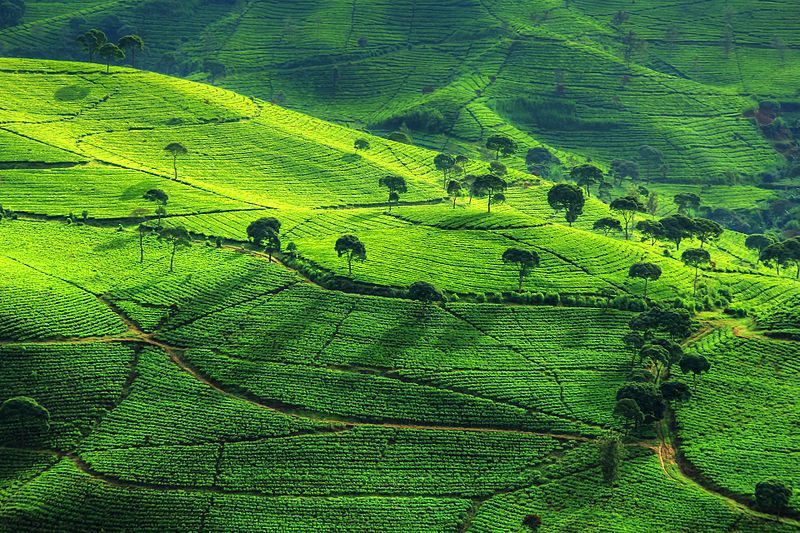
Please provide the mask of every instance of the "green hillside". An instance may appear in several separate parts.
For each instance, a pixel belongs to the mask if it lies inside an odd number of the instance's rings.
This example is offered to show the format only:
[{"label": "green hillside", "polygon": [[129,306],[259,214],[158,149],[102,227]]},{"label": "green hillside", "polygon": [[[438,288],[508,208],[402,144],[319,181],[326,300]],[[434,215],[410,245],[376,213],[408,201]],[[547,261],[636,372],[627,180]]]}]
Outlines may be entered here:
[{"label": "green hillside", "polygon": [[[800,506],[797,490],[782,511],[764,509],[754,498],[755,484],[774,477],[798,487],[797,343],[800,291],[794,268],[765,266],[744,243],[746,236],[730,229],[704,245],[713,261],[696,270],[684,264],[680,252],[702,246],[690,236],[681,244],[594,230],[596,219],[620,215],[592,194],[574,225],[548,205],[549,180],[533,179],[520,164],[508,170],[505,200],[489,207],[486,196],[449,198],[433,160],[438,152],[372,135],[220,88],[123,67],[26,59],[0,59],[0,280],[0,401],[29,396],[48,411],[47,427],[30,428],[0,408],[0,531],[92,530],[437,531],[525,531],[535,516],[547,531],[797,531]],[[686,353],[706,356],[712,367],[698,379],[665,363],[642,361],[622,341],[645,309],[685,309],[691,330],[674,336]],[[630,431],[614,412],[619,389],[637,379],[687,383],[692,399],[671,403],[661,422]],[[621,435],[624,456],[613,484],[603,482],[597,444],[612,434]],[[279,219],[281,250],[270,251],[248,240],[247,227],[262,216]],[[519,271],[501,259],[505,250],[516,247],[537,252],[539,261],[518,292]],[[349,267],[333,245],[344,234],[356,235],[366,248],[366,260]],[[444,293],[441,303],[413,301],[407,287],[418,280],[432,283]],[[660,266],[661,276],[647,286],[628,272],[636,261]],[[379,180],[388,175],[403,177],[408,188],[392,203]],[[26,26],[4,30],[6,36],[53,21],[31,8]],[[574,47],[618,63],[611,53],[550,37],[550,45]],[[191,245],[172,249],[169,228],[187,228]],[[489,159],[473,151],[464,173],[483,173]],[[236,25],[238,35],[261,4],[252,2]],[[115,2],[85,7],[87,15],[128,5]],[[607,31],[587,16],[580,19],[592,36]],[[168,195],[165,207],[144,197],[154,188]],[[525,148],[537,146],[537,136],[513,132]],[[175,160],[163,149],[172,142],[187,148]],[[576,30],[555,10],[550,23]],[[546,30],[520,21],[514,32]],[[643,83],[666,75],[642,69]],[[369,150],[353,149],[360,137],[370,142]],[[490,102],[470,102],[490,115]],[[214,4],[215,13],[242,6]]]}]

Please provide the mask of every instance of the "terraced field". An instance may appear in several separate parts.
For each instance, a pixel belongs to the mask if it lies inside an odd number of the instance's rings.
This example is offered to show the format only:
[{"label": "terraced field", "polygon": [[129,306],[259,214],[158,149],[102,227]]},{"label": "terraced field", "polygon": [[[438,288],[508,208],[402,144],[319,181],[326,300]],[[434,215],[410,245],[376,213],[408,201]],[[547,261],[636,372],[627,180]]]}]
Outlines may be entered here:
[{"label": "terraced field", "polygon": [[[698,296],[693,295],[694,270],[684,265],[674,245],[603,235],[590,229],[610,208],[593,197],[573,227],[546,204],[550,183],[510,169],[506,201],[488,212],[486,198],[448,200],[430,150],[377,137],[207,85],[124,68],[51,61],[0,59],[0,87],[18,87],[0,107],[0,202],[5,210],[0,226],[0,400],[29,395],[49,412],[49,429],[20,435],[20,427],[0,421],[0,530],[524,531],[535,514],[550,531],[798,530],[796,496],[783,517],[754,510],[751,493],[765,474],[800,482],[794,475],[797,377],[795,341],[773,339],[794,327],[800,282],[757,263],[733,230],[707,246],[715,263],[700,270]],[[691,401],[674,408],[676,427],[625,438],[620,475],[612,486],[602,480],[597,440],[625,428],[614,412],[617,390],[630,380],[632,355],[622,341],[637,310],[677,302],[692,309],[713,308],[715,315],[700,315],[686,347],[713,360]],[[283,249],[272,257],[247,239],[247,225],[265,215],[278,218]],[[516,296],[517,271],[500,258],[509,246],[537,251],[541,260]],[[358,236],[366,247],[366,261],[355,263],[351,277],[333,245],[344,233]],[[405,289],[415,281],[430,281],[444,291],[445,301],[435,304],[410,300]],[[664,271],[643,299],[643,282],[627,276],[632,262],[652,261]],[[158,226],[189,228],[191,246],[173,250],[153,232]],[[409,186],[398,205],[387,206],[388,191],[377,182],[386,175],[402,176]],[[169,197],[161,216],[144,192],[160,187]],[[175,163],[163,149],[174,141],[189,149]],[[489,162],[475,157],[466,170],[478,174]],[[353,141],[366,137],[372,148],[354,154]]]}]

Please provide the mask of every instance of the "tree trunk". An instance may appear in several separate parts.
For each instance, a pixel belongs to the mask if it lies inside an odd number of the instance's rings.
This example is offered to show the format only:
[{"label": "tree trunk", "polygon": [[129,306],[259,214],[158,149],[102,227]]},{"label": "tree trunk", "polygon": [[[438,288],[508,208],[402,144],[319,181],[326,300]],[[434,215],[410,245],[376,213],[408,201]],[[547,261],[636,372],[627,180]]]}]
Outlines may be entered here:
[{"label": "tree trunk", "polygon": [[693,299],[696,295],[697,281],[698,280],[699,272],[699,266],[696,266],[696,271],[694,280],[693,285]]},{"label": "tree trunk", "polygon": [[352,260],[353,256],[351,251],[348,256],[348,271],[350,276],[352,276]]},{"label": "tree trunk", "polygon": [[[455,195],[453,198],[453,209],[457,208],[456,207],[456,201],[457,197]],[[800,266],[798,267],[799,269],[800,267]]]},{"label": "tree trunk", "polygon": [[110,70],[110,60],[108,60],[107,63],[107,68],[106,73],[108,74]]},{"label": "tree trunk", "polygon": [[136,63],[135,59],[136,57],[135,48],[131,48],[131,59],[132,67],[135,68],[136,68]]},{"label": "tree trunk", "polygon": [[169,272],[173,272],[174,259],[177,247],[177,241],[173,242],[173,247],[170,260],[170,267]]}]

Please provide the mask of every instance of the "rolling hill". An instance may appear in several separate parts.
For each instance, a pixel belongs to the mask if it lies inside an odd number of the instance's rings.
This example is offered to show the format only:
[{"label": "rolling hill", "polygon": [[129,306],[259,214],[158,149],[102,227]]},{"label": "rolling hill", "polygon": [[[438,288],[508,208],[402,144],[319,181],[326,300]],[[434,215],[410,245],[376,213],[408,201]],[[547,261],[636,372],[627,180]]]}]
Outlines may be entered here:
[{"label": "rolling hill", "polygon": [[[611,214],[608,205],[592,197],[572,227],[546,203],[551,183],[511,167],[505,202],[488,209],[486,198],[449,200],[433,162],[436,151],[375,136],[217,87],[127,68],[34,59],[0,59],[0,201],[6,215],[0,221],[0,358],[0,400],[30,396],[49,410],[49,431],[25,435],[26,446],[14,445],[15,426],[0,425],[0,530],[520,531],[535,514],[550,531],[609,530],[797,531],[798,495],[783,518],[753,509],[754,484],[775,476],[797,484],[798,347],[795,334],[800,282],[757,263],[742,234],[730,230],[707,246],[715,263],[700,270],[699,290],[693,293],[694,270],[684,265],[675,246],[592,231],[594,220]],[[694,333],[683,341],[686,352],[705,355],[713,364],[685,403],[674,403],[657,432],[627,439],[619,477],[613,486],[602,482],[596,440],[624,426],[613,414],[618,389],[631,379],[632,356],[623,343],[631,318],[656,303],[696,310]],[[284,252],[273,258],[247,240],[247,225],[265,215],[279,219]],[[517,294],[517,271],[501,260],[502,251],[514,246],[537,251],[541,260]],[[342,234],[358,235],[367,248],[366,260],[349,271],[333,245]],[[407,298],[406,287],[418,280],[437,284],[447,301],[435,306]],[[178,250],[170,272],[170,244],[155,236],[159,226],[188,228],[192,245]],[[655,262],[664,272],[642,299],[643,281],[627,277],[632,262]],[[264,6],[208,4],[208,11],[248,8],[226,22],[245,32],[248,16]],[[379,178],[400,175],[409,187],[391,207]],[[169,194],[165,215],[143,196],[155,187]],[[6,31],[6,37],[53,21],[30,10],[28,25]],[[81,4],[87,15],[128,6],[123,2]],[[175,141],[189,150],[175,161],[163,148]],[[466,170],[480,173],[487,163],[474,154]],[[691,375],[675,370],[672,380],[692,385]],[[581,19],[587,32],[602,32],[588,16]],[[368,139],[370,149],[354,152],[357,138]],[[514,3],[494,6],[513,15]]]}]

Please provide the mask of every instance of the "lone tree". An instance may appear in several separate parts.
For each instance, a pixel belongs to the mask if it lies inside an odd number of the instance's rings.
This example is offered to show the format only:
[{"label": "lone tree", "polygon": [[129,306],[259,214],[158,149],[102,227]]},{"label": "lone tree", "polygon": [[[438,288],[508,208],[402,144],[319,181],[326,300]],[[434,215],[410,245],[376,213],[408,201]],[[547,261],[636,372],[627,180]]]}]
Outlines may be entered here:
[{"label": "lone tree", "polygon": [[701,199],[697,194],[691,193],[679,193],[674,196],[673,200],[678,209],[678,213],[685,215],[689,213],[693,213],[700,207]]},{"label": "lone tree", "polygon": [[99,48],[97,52],[99,56],[106,60],[106,73],[108,74],[110,70],[110,63],[124,60],[125,56],[125,52],[115,44],[111,43],[105,43]]},{"label": "lone tree", "polygon": [[610,205],[611,210],[619,214],[623,219],[625,239],[628,240],[630,235],[630,228],[632,228],[634,223],[636,213],[645,212],[645,206],[638,197],[630,195],[622,197],[618,198],[612,201]]},{"label": "lone tree", "polygon": [[17,396],[6,399],[0,406],[0,424],[9,426],[13,428],[12,433],[18,444],[27,443],[33,435],[50,429],[50,413],[34,399],[26,396]]},{"label": "lone tree", "polygon": [[615,231],[622,232],[622,227],[621,223],[618,219],[611,217],[603,217],[594,222],[593,227],[594,230],[602,231],[604,235],[608,235],[611,231]]},{"label": "lone tree", "polygon": [[689,238],[693,235],[694,229],[694,223],[692,219],[682,214],[674,214],[663,218],[659,221],[663,229],[663,234],[664,238],[676,244],[676,250],[679,250],[682,239]]},{"label": "lone tree", "polygon": [[548,193],[548,203],[557,213],[563,209],[565,212],[565,217],[570,226],[582,214],[585,201],[582,189],[576,185],[565,183],[561,183],[553,186]]},{"label": "lone tree", "polygon": [[688,401],[691,397],[691,392],[689,388],[685,383],[679,382],[668,381],[661,384],[660,388],[663,398],[669,402],[676,401],[681,401],[679,402]]},{"label": "lone tree", "polygon": [[573,168],[570,173],[570,178],[578,184],[576,185],[583,187],[586,193],[587,197],[591,197],[590,188],[593,185],[602,183],[604,179],[602,170],[595,166],[590,164],[583,164]]},{"label": "lone tree", "polygon": [[149,201],[157,203],[155,211],[157,218],[157,222],[158,228],[160,228],[162,219],[166,214],[166,205],[169,198],[166,192],[161,189],[150,189],[144,193],[143,198]]},{"label": "lone tree", "polygon": [[610,174],[619,187],[625,178],[629,178],[634,181],[639,180],[639,167],[637,163],[633,161],[620,159],[615,159],[611,161]]},{"label": "lone tree", "polygon": [[763,511],[771,513],[779,514],[787,510],[793,491],[791,486],[779,480],[770,479],[758,483],[755,488],[755,499],[757,507]]},{"label": "lone tree", "polygon": [[337,239],[335,246],[335,250],[340,258],[344,256],[346,258],[348,267],[348,274],[352,276],[352,263],[354,260],[362,262],[366,261],[366,249],[363,243],[354,235],[344,235]]},{"label": "lone tree", "polygon": [[354,149],[357,154],[360,151],[368,151],[371,147],[370,143],[366,139],[362,138],[359,138],[354,141]]},{"label": "lone tree", "polygon": [[82,45],[83,50],[88,54],[89,63],[93,61],[95,56],[103,45],[109,42],[108,38],[102,30],[95,28],[89,30],[85,33],[77,37],[77,42]]},{"label": "lone tree", "polygon": [[495,159],[497,160],[501,154],[504,156],[508,156],[514,153],[517,149],[517,144],[511,139],[505,136],[497,135],[488,137],[486,144],[486,148],[495,152]]},{"label": "lone tree", "polygon": [[126,35],[120,38],[117,44],[122,50],[130,53],[132,67],[136,68],[136,51],[143,51],[144,47],[144,41],[139,35],[131,34],[130,35]]},{"label": "lone tree", "polygon": [[704,356],[695,354],[690,354],[683,357],[679,363],[681,370],[684,374],[691,372],[693,375],[693,385],[696,391],[697,381],[697,377],[703,373],[708,372],[711,366],[709,361]]},{"label": "lone tree", "polygon": [[458,181],[454,180],[450,180],[447,185],[447,192],[448,196],[452,198],[453,202],[453,208],[456,209],[456,203],[457,199],[463,195],[463,188],[462,184]]},{"label": "lone tree", "polygon": [[418,281],[411,284],[408,289],[407,294],[408,298],[422,303],[422,309],[424,314],[427,314],[430,305],[435,302],[440,302],[444,300],[444,297],[442,293],[437,287],[430,283],[422,281]]},{"label": "lone tree", "polygon": [[724,231],[723,227],[715,221],[704,218],[695,218],[692,220],[693,224],[693,234],[701,243],[701,248],[703,248],[705,243],[716,239],[720,237]]},{"label": "lone tree", "polygon": [[392,205],[398,203],[400,194],[407,192],[407,186],[404,178],[397,176],[390,176],[381,177],[378,184],[387,188],[389,192],[388,201],[389,212],[391,213]]},{"label": "lone tree", "polygon": [[131,212],[131,217],[139,221],[138,228],[139,239],[140,257],[140,263],[144,262],[144,253],[143,240],[145,232],[149,229],[144,224],[145,217],[147,210],[143,208],[137,208]]},{"label": "lone tree", "polygon": [[681,254],[681,259],[686,266],[694,267],[695,273],[693,284],[693,297],[696,295],[697,283],[699,275],[699,267],[710,263],[710,255],[708,251],[703,249],[688,249]]},{"label": "lone tree", "polygon": [[247,228],[246,231],[249,241],[250,240],[257,246],[261,246],[264,240],[267,239],[270,233],[280,234],[281,222],[277,219],[273,217],[262,217],[250,223]]},{"label": "lone tree", "polygon": [[176,142],[172,142],[165,147],[164,151],[171,155],[173,159],[174,179],[177,180],[178,176],[177,161],[178,157],[188,154],[188,150],[180,143]]},{"label": "lone tree", "polygon": [[485,174],[475,178],[470,189],[471,196],[482,197],[486,196],[488,199],[487,212],[491,214],[491,207],[493,201],[499,202],[505,199],[503,194],[508,184],[501,178],[492,174]]},{"label": "lone tree", "polygon": [[629,269],[628,277],[644,279],[644,287],[643,298],[647,299],[647,289],[649,280],[658,280],[662,274],[662,270],[659,265],[647,262],[643,262],[639,263],[634,263]]},{"label": "lone tree", "polygon": [[600,440],[599,445],[599,461],[603,475],[603,479],[605,483],[610,485],[614,483],[618,476],[620,466],[622,462],[624,449],[618,435],[611,435]]},{"label": "lone tree", "polygon": [[191,238],[187,230],[181,226],[177,226],[173,227],[166,227],[159,230],[158,235],[158,240],[166,242],[171,246],[171,250],[169,272],[173,272],[175,254],[178,248],[186,248],[190,247],[192,243]]},{"label": "lone tree", "polygon": [[787,266],[790,260],[790,252],[785,245],[784,242],[779,242],[771,244],[762,250],[759,257],[760,261],[769,266],[775,266],[777,275],[780,275],[780,270],[781,266]]},{"label": "lone tree", "polygon": [[613,412],[613,416],[618,419],[625,429],[625,433],[629,434],[631,430],[639,431],[638,430],[644,420],[644,415],[636,400],[629,398],[624,398],[617,401]]},{"label": "lone tree", "polygon": [[455,167],[456,163],[454,157],[448,154],[442,153],[436,155],[434,159],[434,164],[437,169],[442,172],[443,176],[443,187],[446,188],[447,186],[447,177],[450,171]]},{"label": "lone tree", "polygon": [[745,240],[745,245],[748,249],[753,250],[757,252],[759,256],[764,249],[770,245],[775,243],[775,239],[767,235],[761,234],[753,234],[748,236]]},{"label": "lone tree", "polygon": [[516,248],[508,248],[502,255],[503,262],[507,264],[514,264],[518,270],[519,279],[518,292],[522,291],[524,279],[529,275],[532,269],[539,266],[540,258],[537,252]]}]

